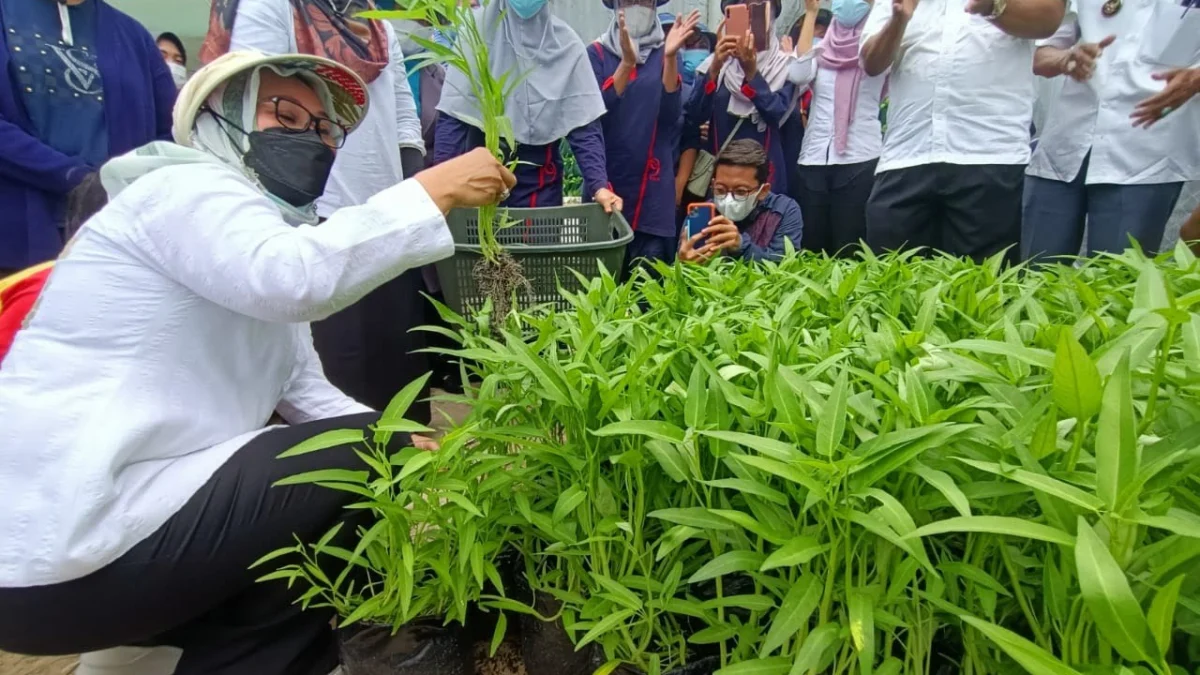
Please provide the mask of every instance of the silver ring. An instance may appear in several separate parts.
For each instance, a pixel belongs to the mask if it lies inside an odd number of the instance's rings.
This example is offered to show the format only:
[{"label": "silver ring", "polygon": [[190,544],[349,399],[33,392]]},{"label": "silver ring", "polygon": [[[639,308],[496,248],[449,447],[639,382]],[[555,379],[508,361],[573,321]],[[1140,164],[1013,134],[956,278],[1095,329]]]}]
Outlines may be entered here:
[{"label": "silver ring", "polygon": [[1164,118],[1174,111],[1174,108],[1170,106],[1166,106],[1162,108],[1159,117]]},{"label": "silver ring", "polygon": [[506,188],[500,193],[499,197],[499,201],[503,202],[507,200],[511,195],[511,191]]}]

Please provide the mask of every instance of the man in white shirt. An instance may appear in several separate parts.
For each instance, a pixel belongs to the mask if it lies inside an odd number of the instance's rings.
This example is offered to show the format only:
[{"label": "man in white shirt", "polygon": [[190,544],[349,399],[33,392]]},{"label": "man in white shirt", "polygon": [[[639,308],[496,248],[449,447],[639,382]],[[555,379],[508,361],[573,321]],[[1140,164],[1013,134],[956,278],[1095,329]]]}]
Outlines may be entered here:
[{"label": "man in white shirt", "polygon": [[[1034,72],[1043,77],[1069,76],[1050,112],[1026,178],[1021,254],[1026,259],[1079,254],[1086,225],[1088,254],[1122,251],[1130,245],[1130,236],[1147,252],[1156,252],[1185,181],[1200,179],[1200,104],[1188,101],[1200,86],[1200,77],[1184,71],[1174,72],[1171,64],[1156,63],[1158,42],[1150,37],[1156,21],[1178,24],[1183,9],[1177,0],[1123,4],[1101,0],[1076,0],[1055,36],[1038,44]],[[1191,52],[1200,55],[1200,32],[1179,38],[1191,38]],[[1162,84],[1167,72],[1172,75],[1170,84]]]},{"label": "man in white shirt", "polygon": [[862,62],[868,75],[875,76],[891,67],[888,129],[873,191],[867,207],[867,237],[869,245],[883,249],[926,246],[980,259],[1011,247],[1013,259],[1020,234],[1020,204],[1024,171],[1030,155],[1029,136],[1034,96],[1032,66],[1035,39],[1050,36],[1061,23],[1065,10],[1062,0],[884,0],[875,3],[862,34]]}]

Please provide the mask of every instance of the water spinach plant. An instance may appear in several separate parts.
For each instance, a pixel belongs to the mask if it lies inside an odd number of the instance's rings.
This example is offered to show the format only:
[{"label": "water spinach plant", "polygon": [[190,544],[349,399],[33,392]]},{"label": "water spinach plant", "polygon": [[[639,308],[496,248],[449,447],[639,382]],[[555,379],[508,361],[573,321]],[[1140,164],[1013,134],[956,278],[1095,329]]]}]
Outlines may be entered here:
[{"label": "water spinach plant", "polygon": [[570,310],[526,309],[499,336],[445,310],[460,357],[481,383],[468,397],[473,451],[494,458],[508,507],[491,510],[479,526],[520,549],[528,586],[555,601],[552,614],[527,598],[484,592],[491,607],[558,620],[581,651],[599,650],[602,672],[662,673],[697,662],[722,675],[994,673],[1189,673],[1200,660],[1200,319],[1200,263],[1183,247],[1154,261],[1134,252],[1046,270],[1006,269],[998,258],[980,264],[944,257],[861,254],[847,261],[801,254],[758,266],[722,260],[708,266],[664,266],[623,286],[606,274],[569,295]]},{"label": "water spinach plant", "polygon": [[[515,152],[516,144],[510,119],[505,110],[507,99],[513,88],[525,74],[512,72],[494,73],[489,65],[489,49],[484,35],[497,26],[481,26],[478,17],[482,12],[459,0],[398,0],[399,10],[376,10],[362,13],[367,18],[413,20],[423,22],[454,38],[450,46],[420,37],[412,37],[425,51],[414,58],[412,67],[418,69],[435,63],[459,71],[468,82],[473,100],[478,104],[478,117],[467,122],[483,132],[485,148],[498,160],[515,167],[505,154]],[[528,292],[530,287],[520,263],[500,245],[497,235],[499,230],[510,225],[505,211],[493,204],[478,208],[477,229],[481,258],[472,272],[484,296],[491,299],[496,317],[506,317],[518,291]],[[497,0],[483,0],[484,5]]]}]

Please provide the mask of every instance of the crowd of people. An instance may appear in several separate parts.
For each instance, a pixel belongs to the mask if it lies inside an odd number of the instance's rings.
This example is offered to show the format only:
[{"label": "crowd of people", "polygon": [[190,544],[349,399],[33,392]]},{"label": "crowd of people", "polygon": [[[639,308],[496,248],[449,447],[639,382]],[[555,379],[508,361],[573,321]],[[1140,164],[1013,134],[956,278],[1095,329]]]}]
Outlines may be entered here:
[{"label": "crowd of people", "polygon": [[[1178,30],[1196,0],[835,0],[827,11],[811,0],[793,26],[774,26],[781,0],[721,2],[729,17],[710,28],[698,14],[660,15],[665,0],[602,0],[612,20],[585,41],[542,0],[491,0],[476,10],[493,72],[512,76],[506,100],[512,172],[485,149],[481,102],[465,76],[422,57],[429,45],[455,45],[455,32],[419,21],[364,18],[374,0],[215,0],[195,73],[182,40],[168,32],[156,37],[103,0],[0,0],[0,419],[0,649],[35,654],[95,652],[123,645],[166,645],[180,649],[174,673],[328,673],[337,663],[328,614],[300,611],[282,585],[256,585],[248,565],[261,555],[341,523],[352,495],[310,486],[269,486],[292,473],[362,466],[349,440],[328,451],[277,460],[281,451],[333,429],[369,427],[399,387],[445,365],[425,360],[426,338],[410,329],[437,321],[423,295],[439,296],[432,264],[454,252],[444,216],[452,209],[495,204],[534,208],[564,204],[564,146],[575,154],[586,200],[623,215],[635,231],[628,259],[702,263],[719,256],[775,261],[791,247],[842,255],[860,240],[877,249],[921,247],[979,259],[997,254],[1052,264],[1058,256],[1123,249],[1130,239],[1155,251],[1184,184],[1200,175],[1200,33]],[[1035,128],[1035,78],[1066,78]],[[431,447],[427,439],[397,433],[394,444]],[[420,400],[408,417],[428,424],[430,407]],[[1200,211],[1184,229],[1200,238]],[[699,212],[698,232],[684,225]]]}]

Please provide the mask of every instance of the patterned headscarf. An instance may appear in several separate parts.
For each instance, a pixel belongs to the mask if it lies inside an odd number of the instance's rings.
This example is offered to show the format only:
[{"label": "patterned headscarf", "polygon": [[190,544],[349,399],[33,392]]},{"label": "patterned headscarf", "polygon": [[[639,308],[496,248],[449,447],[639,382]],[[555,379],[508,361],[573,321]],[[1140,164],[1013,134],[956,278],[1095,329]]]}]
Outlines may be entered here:
[{"label": "patterned headscarf", "polygon": [[[375,9],[374,0],[339,0],[340,9],[334,7],[333,0],[288,0],[292,4],[296,45],[298,53],[325,57],[351,69],[367,83],[374,81],[388,64],[389,54],[385,28],[381,21],[355,18],[358,13]],[[200,53],[201,62],[206,64],[229,51],[233,29],[240,0],[213,0],[208,32]]]}]

